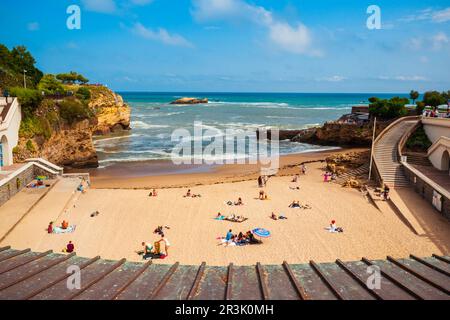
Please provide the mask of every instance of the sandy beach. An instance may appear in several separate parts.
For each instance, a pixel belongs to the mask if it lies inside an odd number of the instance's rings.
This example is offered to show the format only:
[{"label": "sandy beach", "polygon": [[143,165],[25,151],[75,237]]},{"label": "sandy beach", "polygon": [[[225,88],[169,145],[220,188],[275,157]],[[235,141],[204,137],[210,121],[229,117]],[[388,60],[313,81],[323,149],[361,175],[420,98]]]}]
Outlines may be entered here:
[{"label": "sandy beach", "polygon": [[[93,178],[93,188],[77,197],[74,203],[66,213],[61,214],[55,200],[34,209],[0,244],[9,245],[18,249],[29,248],[39,251],[53,250],[59,253],[69,240],[73,240],[78,255],[89,257],[98,255],[110,259],[126,258],[131,261],[142,260],[134,251],[140,250],[142,241],[152,242],[161,239],[152,232],[158,225],[169,226],[165,233],[171,244],[169,255],[166,259],[153,261],[155,263],[167,263],[198,264],[204,261],[210,265],[225,265],[231,262],[237,265],[249,265],[258,262],[269,264],[280,264],[285,260],[291,263],[301,263],[313,260],[320,262],[333,261],[338,258],[344,260],[358,260],[364,256],[372,259],[385,258],[387,254],[396,257],[406,257],[411,253],[420,256],[449,253],[450,233],[449,222],[434,212],[422,218],[422,222],[427,224],[428,232],[426,236],[417,236],[392,212],[379,212],[358,190],[344,188],[334,183],[324,183],[322,177],[324,164],[320,162],[308,163],[308,174],[300,177],[298,184],[291,182],[293,172],[298,174],[299,168],[291,165],[298,162],[300,156],[294,155],[282,159],[284,168],[278,176],[270,178],[265,189],[271,200],[258,200],[259,189],[255,179],[248,180],[256,173],[250,168],[238,175],[234,168],[219,168],[217,175],[201,174],[180,175],[134,178],[115,181],[107,178]],[[247,231],[257,227],[267,228],[273,236],[263,240],[263,244],[238,247],[218,246],[218,237],[224,236],[229,228],[235,233]],[[46,234],[45,229],[50,219],[59,224],[64,219],[77,226],[74,233],[60,235]],[[191,188],[193,193],[202,195],[198,198],[184,198],[187,189],[183,187],[158,189],[158,197],[148,197],[149,190],[132,188],[176,185],[200,184]],[[214,220],[218,212],[227,215],[232,213],[245,216],[249,219],[241,224]],[[330,233],[325,229],[332,219],[344,229],[344,233]],[[313,208],[308,210],[287,208],[294,199]],[[301,155],[302,159],[318,160],[323,159],[326,153],[313,154]],[[271,212],[285,215],[289,219],[273,221],[270,217]],[[228,206],[225,201],[235,201],[242,196],[244,206]],[[95,217],[90,216],[95,209],[101,213]],[[120,187],[131,189],[105,189]],[[233,179],[243,181],[231,183]]]}]

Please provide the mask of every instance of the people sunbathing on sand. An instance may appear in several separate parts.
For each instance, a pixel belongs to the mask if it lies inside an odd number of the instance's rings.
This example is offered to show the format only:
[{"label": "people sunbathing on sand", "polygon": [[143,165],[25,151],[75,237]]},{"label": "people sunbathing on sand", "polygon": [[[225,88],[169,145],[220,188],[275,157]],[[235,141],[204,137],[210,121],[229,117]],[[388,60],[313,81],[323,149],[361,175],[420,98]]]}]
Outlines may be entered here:
[{"label": "people sunbathing on sand", "polygon": [[298,201],[293,200],[291,204],[288,206],[291,208],[301,208],[300,202]]},{"label": "people sunbathing on sand", "polygon": [[241,232],[237,235],[233,233],[231,228],[227,233],[225,237],[219,237],[220,243],[217,245],[234,246],[240,246],[250,244],[260,244],[261,242],[260,240],[256,239],[251,231],[247,231],[245,234]]},{"label": "people sunbathing on sand", "polygon": [[201,197],[201,195],[199,194],[195,194],[191,193],[191,191],[189,188],[187,192],[183,197],[190,197],[194,198],[197,197]]},{"label": "people sunbathing on sand", "polygon": [[67,221],[63,220],[63,222],[61,224],[61,228],[64,230],[68,228],[69,227],[69,223]]},{"label": "people sunbathing on sand", "polygon": [[236,222],[240,223],[245,221],[249,219],[243,216],[236,216],[233,214],[232,214],[228,216],[223,220],[231,221],[232,222]]},{"label": "people sunbathing on sand", "polygon": [[298,176],[299,178],[298,174],[296,174],[291,181],[291,182],[296,183],[298,182]]},{"label": "people sunbathing on sand", "polygon": [[149,194],[149,197],[156,197],[157,196],[157,192],[154,188]]},{"label": "people sunbathing on sand", "polygon": [[332,220],[329,227],[327,228],[326,228],[329,232],[336,233],[341,233],[343,232],[343,228],[341,227],[337,227],[336,225],[336,221],[334,220]]},{"label": "people sunbathing on sand", "polygon": [[241,197],[239,197],[237,202],[234,203],[234,205],[244,205],[244,204]]},{"label": "people sunbathing on sand", "polygon": [[285,217],[285,216],[281,214],[278,216],[273,212],[272,211],[271,216],[270,218],[274,220],[280,220],[287,219],[287,217]]}]

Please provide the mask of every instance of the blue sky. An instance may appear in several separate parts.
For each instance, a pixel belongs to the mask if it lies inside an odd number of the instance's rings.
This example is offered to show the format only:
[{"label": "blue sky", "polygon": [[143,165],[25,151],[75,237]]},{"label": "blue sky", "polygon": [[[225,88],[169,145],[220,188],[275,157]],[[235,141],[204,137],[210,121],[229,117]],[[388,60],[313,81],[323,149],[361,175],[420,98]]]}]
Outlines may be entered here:
[{"label": "blue sky", "polygon": [[[345,0],[339,1],[251,0],[57,0],[23,1],[1,0],[2,13],[0,23],[0,41],[9,47],[24,44],[37,59],[40,68],[47,73],[57,73],[73,70],[83,73],[92,81],[106,84],[116,90],[151,91],[343,92],[408,92],[412,89],[423,91],[433,89],[450,90],[450,6],[448,1],[409,0],[385,1]],[[68,15],[65,11],[69,5],[78,5],[81,9],[81,30],[70,30],[65,26]],[[368,5],[377,4],[381,10],[381,30],[369,30],[366,25]]]}]

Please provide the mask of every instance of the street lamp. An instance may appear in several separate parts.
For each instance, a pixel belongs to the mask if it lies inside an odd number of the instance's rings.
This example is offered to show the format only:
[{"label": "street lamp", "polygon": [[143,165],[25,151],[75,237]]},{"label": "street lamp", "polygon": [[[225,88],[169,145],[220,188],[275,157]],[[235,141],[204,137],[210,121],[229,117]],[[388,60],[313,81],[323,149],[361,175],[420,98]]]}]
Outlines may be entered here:
[{"label": "street lamp", "polygon": [[23,70],[23,75],[24,87],[26,90],[26,76],[27,70]]}]

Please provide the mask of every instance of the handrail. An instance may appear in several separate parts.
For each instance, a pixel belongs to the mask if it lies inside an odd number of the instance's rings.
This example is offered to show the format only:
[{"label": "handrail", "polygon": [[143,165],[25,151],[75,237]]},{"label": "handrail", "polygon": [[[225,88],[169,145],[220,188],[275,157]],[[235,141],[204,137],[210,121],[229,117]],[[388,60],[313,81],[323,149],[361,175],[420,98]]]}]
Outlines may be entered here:
[{"label": "handrail", "polygon": [[[419,116],[406,116],[397,119],[391,123],[378,135],[373,143],[375,146],[381,138],[382,137],[391,129],[398,124],[403,121],[417,120],[421,117]],[[375,155],[374,157],[375,152],[370,156],[374,159],[373,160],[374,167],[381,183],[381,185],[385,185],[382,177],[379,171],[378,165],[376,159]]]},{"label": "handrail", "polygon": [[52,163],[45,159],[41,158],[28,158],[30,159],[26,159],[25,162],[34,162],[41,163],[57,171],[63,171],[63,168],[56,165]]},{"label": "handrail", "polygon": [[403,153],[404,152],[402,152],[405,146],[407,141],[415,131],[421,124],[421,120],[419,120],[416,124],[407,131],[401,138],[398,144],[397,149],[398,154],[401,160]]}]

